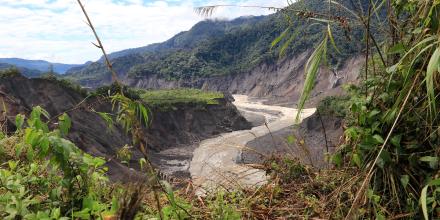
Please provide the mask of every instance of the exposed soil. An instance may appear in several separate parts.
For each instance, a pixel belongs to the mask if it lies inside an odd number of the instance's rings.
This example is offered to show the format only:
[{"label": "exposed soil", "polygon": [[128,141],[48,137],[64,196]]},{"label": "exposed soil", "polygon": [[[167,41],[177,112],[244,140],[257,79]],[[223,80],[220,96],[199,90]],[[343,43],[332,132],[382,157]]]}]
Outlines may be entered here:
[{"label": "exposed soil", "polygon": [[[293,58],[281,60],[275,64],[269,65],[264,64],[247,73],[231,74],[226,76],[206,77],[199,77],[176,80],[167,80],[155,75],[133,79],[131,78],[126,79],[128,84],[141,88],[149,88],[153,89],[162,88],[169,88],[188,87],[216,91],[227,91],[233,94],[243,94],[252,97],[267,98],[266,104],[274,104],[294,108],[301,94],[305,77],[304,72],[304,65],[309,57],[309,53],[305,52]],[[320,68],[316,82],[315,87],[307,104],[308,107],[314,107],[324,97],[332,95],[339,95],[343,93],[342,86],[344,84],[355,83],[358,79],[359,73],[365,59],[361,56],[357,56],[346,61],[342,68],[335,70],[324,67]]]},{"label": "exposed soil", "polygon": [[[8,130],[12,132],[14,128],[15,115],[19,113],[29,114],[32,108],[38,105],[46,109],[53,118],[50,125],[55,127],[56,116],[67,111],[72,120],[72,128],[68,138],[84,151],[93,155],[107,158],[109,169],[109,174],[112,179],[126,181],[139,176],[138,172],[123,165],[115,158],[116,151],[132,140],[118,125],[110,130],[106,122],[90,109],[103,112],[112,112],[111,106],[108,101],[96,98],[91,98],[83,102],[84,96],[72,89],[64,87],[58,83],[42,79],[29,79],[19,76],[17,77],[0,79],[0,102],[5,103],[8,119]],[[193,144],[205,139],[223,133],[243,129],[249,129],[252,125],[242,117],[228,99],[220,99],[218,105],[209,105],[204,107],[193,105],[180,105],[170,110],[162,111],[153,109],[153,120],[150,128],[145,130],[145,134],[148,138],[148,146],[151,153],[150,157],[154,164],[167,174],[181,176],[188,176],[184,162],[177,161],[188,161],[194,148]],[[141,154],[133,149],[134,156],[131,166],[136,168]],[[0,115],[4,113],[4,108],[0,108]]]}]

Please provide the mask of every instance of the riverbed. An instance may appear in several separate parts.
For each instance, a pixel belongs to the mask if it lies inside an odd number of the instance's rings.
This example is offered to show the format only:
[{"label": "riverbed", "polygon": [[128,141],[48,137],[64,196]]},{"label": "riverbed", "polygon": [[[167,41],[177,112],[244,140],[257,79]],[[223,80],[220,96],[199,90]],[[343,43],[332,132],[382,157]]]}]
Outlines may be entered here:
[{"label": "riverbed", "polygon": [[[254,127],[250,130],[237,131],[221,134],[217,137],[202,141],[194,151],[192,159],[189,165],[189,170],[193,184],[197,187],[198,194],[203,195],[222,188],[226,189],[256,187],[264,184],[268,181],[265,171],[251,167],[242,163],[242,154],[247,143],[259,137],[265,136],[271,132],[275,132],[293,125],[297,122],[295,118],[297,114],[297,109],[285,107],[268,105],[263,104],[263,100],[254,100],[244,95],[234,95],[234,105],[241,111],[264,116],[266,122],[262,125]],[[313,114],[317,109],[305,109],[302,111],[300,121],[305,118]]]}]

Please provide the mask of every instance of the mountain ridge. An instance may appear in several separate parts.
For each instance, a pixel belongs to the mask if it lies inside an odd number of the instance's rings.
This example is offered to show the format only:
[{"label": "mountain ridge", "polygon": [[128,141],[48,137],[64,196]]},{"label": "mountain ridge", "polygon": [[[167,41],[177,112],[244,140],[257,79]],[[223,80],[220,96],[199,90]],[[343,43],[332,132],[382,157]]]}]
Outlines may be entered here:
[{"label": "mountain ridge", "polygon": [[[162,42],[154,43],[145,46],[133,48],[126,49],[119,51],[113,52],[108,55],[110,59],[114,59],[123,56],[133,54],[149,52],[154,52],[159,50],[176,49],[192,48],[197,40],[206,37],[212,37],[217,34],[221,34],[221,26],[223,26],[225,30],[233,28],[244,23],[249,23],[257,21],[263,18],[265,16],[242,16],[231,20],[221,19],[207,19],[199,22],[194,25],[191,29],[186,31],[182,31],[178,33],[169,39]],[[208,25],[214,25],[216,31],[207,31],[202,27]],[[103,62],[105,58],[101,57],[97,62]],[[178,40],[184,38],[183,42]],[[192,41],[188,41],[189,38]]]},{"label": "mountain ridge", "polygon": [[51,71],[51,67],[54,72],[61,74],[63,74],[68,70],[72,68],[81,66],[89,64],[89,61],[84,64],[68,64],[51,62],[44,60],[31,60],[19,58],[0,58],[0,63],[3,63],[13,65],[17,67],[18,68],[24,68],[32,70],[37,70],[41,72],[47,72]]},{"label": "mountain ridge", "polygon": [[[110,54],[114,69],[118,73],[121,80],[131,82],[135,79],[144,79],[150,77],[176,81],[183,80],[189,81],[199,78],[225,76],[240,74],[248,74],[263,65],[278,65],[280,51],[284,51],[286,55],[284,59],[291,59],[312,48],[323,39],[323,29],[327,30],[327,26],[309,25],[316,21],[303,19],[288,20],[281,11],[267,16],[243,17],[228,21],[216,20],[207,20],[199,22],[188,31],[180,33],[164,42],[143,47],[125,50]],[[341,45],[338,54],[333,47],[328,46],[330,63],[336,69],[341,68],[349,58],[359,55],[362,51],[362,45],[356,44],[354,39],[362,38],[363,34],[360,27],[352,27],[349,34],[343,27],[333,25],[334,44]],[[103,62],[96,62],[86,66],[69,70],[65,77],[87,87],[96,87],[111,82],[110,74]],[[314,0],[310,1],[299,1],[292,6],[295,10],[314,11],[318,12],[327,10],[321,0]],[[271,47],[271,43],[286,30],[290,21],[292,28],[288,31],[289,35],[299,35],[293,39],[286,39],[278,45]],[[341,17],[349,16],[346,11],[335,7],[333,15]],[[350,4],[350,0],[344,0],[344,4]],[[190,87],[195,86],[190,83],[184,85]],[[285,44],[287,40],[291,44]],[[301,16],[295,14],[291,16]]]},{"label": "mountain ridge", "polygon": [[29,69],[24,67],[17,67],[14,65],[6,63],[1,63],[0,61],[0,71],[3,70],[12,69],[17,68],[23,76],[30,78],[36,78],[41,77],[44,73],[41,71],[33,69]]}]

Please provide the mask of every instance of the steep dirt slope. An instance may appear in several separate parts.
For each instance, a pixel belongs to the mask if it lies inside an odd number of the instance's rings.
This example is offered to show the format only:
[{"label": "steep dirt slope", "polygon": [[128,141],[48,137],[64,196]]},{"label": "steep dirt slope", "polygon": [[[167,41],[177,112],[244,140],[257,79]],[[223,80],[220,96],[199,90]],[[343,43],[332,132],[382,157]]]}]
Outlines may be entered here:
[{"label": "steep dirt slope", "polygon": [[[218,77],[181,79],[177,81],[167,80],[154,75],[148,77],[132,79],[128,79],[128,84],[141,88],[165,88],[188,87],[217,91],[228,91],[234,94],[244,94],[255,97],[271,97],[269,104],[275,104],[291,105],[297,102],[298,98],[300,97],[305,77],[304,72],[304,65],[307,61],[309,53],[303,53],[294,58],[281,61],[274,65],[263,65],[246,74],[240,74]],[[342,93],[342,84],[354,82],[357,80],[359,71],[362,66],[364,60],[362,56],[359,56],[348,59],[341,69],[337,70],[332,70],[322,67],[317,78],[314,91],[308,104],[310,106],[314,106],[318,100],[325,96],[332,95],[337,95]]]},{"label": "steep dirt slope", "polygon": [[[76,105],[86,98],[79,93],[56,82],[40,79],[29,79],[19,76],[10,78],[0,78],[0,102],[4,102],[7,110],[9,131],[14,131],[14,118],[16,114],[21,113],[28,114],[34,106],[40,105],[54,117],[63,112],[67,111],[72,120],[72,128],[68,138],[86,152],[96,156],[105,157],[109,162],[110,176],[116,179],[127,180],[127,176],[135,173],[119,163],[114,157],[117,150],[121,147],[130,142],[130,137],[124,133],[122,129],[116,126],[110,131],[105,121],[95,113],[91,112],[92,108],[98,111],[111,112],[111,104],[101,99],[90,99],[78,106]],[[250,128],[251,124],[243,118],[229,100],[221,99],[218,104],[205,107],[183,105],[167,111],[154,110],[152,123],[150,128],[146,129],[145,134],[148,138],[151,156],[156,165],[162,168],[161,157],[166,157],[168,154],[156,154],[156,153],[170,148],[183,147],[193,144],[196,140],[200,140],[220,133],[234,130]],[[141,157],[138,152],[134,152],[134,159]],[[54,127],[56,119],[50,122]],[[5,110],[1,107],[0,114]],[[135,160],[132,165],[137,165]]]}]

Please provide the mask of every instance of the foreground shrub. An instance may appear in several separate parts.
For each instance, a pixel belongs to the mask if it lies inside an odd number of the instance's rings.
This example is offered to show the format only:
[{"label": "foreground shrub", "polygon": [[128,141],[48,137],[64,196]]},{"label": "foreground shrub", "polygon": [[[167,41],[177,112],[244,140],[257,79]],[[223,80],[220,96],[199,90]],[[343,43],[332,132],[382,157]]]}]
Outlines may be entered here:
[{"label": "foreground shrub", "polygon": [[96,158],[84,153],[71,142],[63,138],[67,134],[72,122],[66,114],[60,116],[57,129],[50,131],[47,124],[41,119],[49,117],[48,113],[39,107],[35,107],[26,121],[24,115],[17,115],[16,120],[17,131],[14,136],[3,138],[0,142],[2,164],[0,168],[0,217],[4,219],[57,219],[63,216],[75,217],[84,219],[99,218],[101,214],[107,211],[111,211],[111,204],[101,202],[109,199],[104,197],[109,195],[108,179],[104,175],[107,168],[103,167],[106,161],[100,158]]}]

